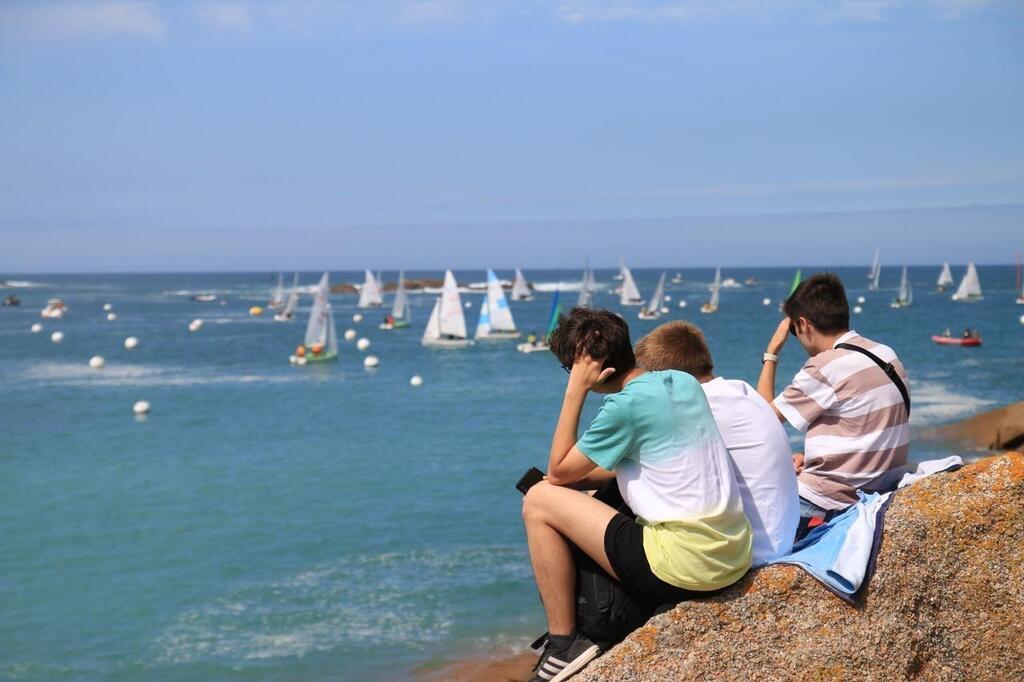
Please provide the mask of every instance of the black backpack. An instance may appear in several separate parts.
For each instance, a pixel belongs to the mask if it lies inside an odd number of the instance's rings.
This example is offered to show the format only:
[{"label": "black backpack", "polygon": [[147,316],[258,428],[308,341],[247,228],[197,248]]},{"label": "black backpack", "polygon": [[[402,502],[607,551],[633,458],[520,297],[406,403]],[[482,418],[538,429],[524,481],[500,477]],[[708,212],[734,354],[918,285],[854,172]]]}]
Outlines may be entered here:
[{"label": "black backpack", "polygon": [[626,593],[618,582],[612,578],[590,558],[585,556],[577,556],[576,609],[577,629],[604,649],[619,642],[650,619],[655,614],[656,606],[638,601]]}]

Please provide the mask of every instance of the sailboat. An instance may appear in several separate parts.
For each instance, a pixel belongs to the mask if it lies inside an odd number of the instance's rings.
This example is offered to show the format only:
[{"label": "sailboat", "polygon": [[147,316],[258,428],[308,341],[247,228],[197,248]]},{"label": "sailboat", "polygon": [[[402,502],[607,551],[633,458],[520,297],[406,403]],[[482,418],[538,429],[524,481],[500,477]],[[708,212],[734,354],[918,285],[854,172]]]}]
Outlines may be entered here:
[{"label": "sailboat", "polygon": [[653,295],[645,307],[638,313],[638,318],[648,320],[658,319],[661,314],[661,308],[664,295],[666,272],[663,270]]},{"label": "sailboat", "polygon": [[677,271],[671,280],[672,284],[681,284],[683,281],[683,277],[681,273]]},{"label": "sailboat", "polygon": [[389,330],[405,328],[409,327],[411,320],[411,308],[404,283],[404,271],[400,271],[399,278],[393,303],[391,313],[379,327],[383,330]]},{"label": "sailboat", "polygon": [[382,307],[383,303],[379,284],[377,279],[368,268],[365,272],[365,278],[364,283],[360,290],[358,305],[361,309]]},{"label": "sailboat", "polygon": [[880,263],[880,253],[878,249],[876,249],[875,255],[871,272],[869,275],[870,283],[869,281],[868,289],[873,291],[879,288],[881,266]]},{"label": "sailboat", "polygon": [[589,261],[586,261],[579,296],[575,307],[588,308],[596,288],[596,282],[594,278],[593,272],[590,268]]},{"label": "sailboat", "polygon": [[527,341],[516,345],[517,351],[524,353],[531,353],[539,351],[544,351],[549,349],[548,339],[557,326],[561,312],[560,299],[560,291],[557,287],[553,297],[549,315],[549,322],[543,338],[539,340],[533,339],[532,341],[529,336]]},{"label": "sailboat", "polygon": [[945,287],[954,284],[954,280],[948,262],[944,262],[941,272],[937,281],[937,291],[941,292],[945,291]]},{"label": "sailboat", "polygon": [[436,301],[421,341],[424,346],[444,348],[461,348],[473,345],[473,341],[468,339],[462,302],[458,290],[458,285],[452,272],[448,269],[445,274],[444,283],[441,293]]},{"label": "sailboat", "polygon": [[520,334],[516,329],[510,308],[505,296],[500,282],[493,270],[487,270],[487,293],[482,302],[479,321],[475,333],[474,338],[478,340],[501,340],[518,338]]},{"label": "sailboat", "polygon": [[710,300],[702,305],[700,309],[701,313],[713,313],[717,312],[719,305],[721,282],[721,269],[719,266],[716,270],[715,279],[710,287],[711,295]]},{"label": "sailboat", "polygon": [[1016,304],[1024,304],[1024,282],[1022,282],[1022,267],[1020,253],[1017,253],[1016,258],[1017,262],[1016,277],[1018,295],[1016,299]]},{"label": "sailboat", "polygon": [[622,285],[620,293],[620,305],[628,306],[643,305],[643,300],[638,289],[630,269],[623,264],[622,267]]},{"label": "sailboat", "polygon": [[982,296],[982,292],[978,275],[976,268],[973,262],[969,262],[967,270],[960,283],[958,288],[951,298],[955,301],[966,301],[971,302],[981,300]]},{"label": "sailboat", "polygon": [[913,298],[912,290],[908,278],[908,271],[906,266],[903,266],[899,291],[897,297],[890,305],[893,308],[902,308],[911,305]]},{"label": "sailboat", "polygon": [[274,315],[274,320],[280,322],[287,322],[292,320],[299,301],[298,286],[298,273],[294,273],[292,290],[283,309]]},{"label": "sailboat", "polygon": [[335,326],[332,309],[328,299],[329,288],[328,273],[324,272],[316,289],[303,344],[299,346],[295,354],[290,359],[293,364],[303,365],[309,362],[319,362],[336,360],[338,353],[338,349]]},{"label": "sailboat", "polygon": [[283,275],[279,272],[277,279],[277,283],[270,300],[267,305],[268,308],[275,310],[285,307],[283,280]]},{"label": "sailboat", "polygon": [[867,276],[869,280],[873,281],[877,279],[880,268],[880,250],[876,248],[872,266]]},{"label": "sailboat", "polygon": [[520,269],[516,267],[514,281],[511,294],[512,301],[530,301],[534,298],[525,277]]}]

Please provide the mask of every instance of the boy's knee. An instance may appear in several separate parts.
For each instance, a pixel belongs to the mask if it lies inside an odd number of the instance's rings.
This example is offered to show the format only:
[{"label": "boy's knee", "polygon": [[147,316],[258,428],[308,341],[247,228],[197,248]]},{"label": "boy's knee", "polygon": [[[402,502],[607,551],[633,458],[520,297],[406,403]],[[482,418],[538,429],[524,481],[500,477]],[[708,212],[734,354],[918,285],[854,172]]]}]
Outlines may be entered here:
[{"label": "boy's knee", "polygon": [[529,489],[524,497],[523,501],[522,514],[524,521],[528,521],[534,519],[543,514],[546,502],[549,497],[550,489],[554,486],[546,481],[540,481]]}]

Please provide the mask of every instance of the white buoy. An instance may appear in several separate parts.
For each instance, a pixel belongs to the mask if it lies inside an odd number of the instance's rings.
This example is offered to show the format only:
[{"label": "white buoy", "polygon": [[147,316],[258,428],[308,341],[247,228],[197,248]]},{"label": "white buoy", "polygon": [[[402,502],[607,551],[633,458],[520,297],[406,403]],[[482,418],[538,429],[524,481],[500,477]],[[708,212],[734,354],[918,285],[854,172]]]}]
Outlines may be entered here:
[{"label": "white buoy", "polygon": [[365,368],[376,368],[379,364],[379,360],[377,356],[373,355],[367,355],[363,362]]},{"label": "white buoy", "polygon": [[302,356],[298,356],[296,362],[297,365],[302,366],[306,365],[308,361],[306,357]]},{"label": "white buoy", "polygon": [[672,299],[671,295],[666,294],[664,297],[664,300],[667,301],[671,301]]},{"label": "white buoy", "polygon": [[678,303],[678,307],[680,308],[684,308],[687,306],[687,302],[684,300],[680,300]]},{"label": "white buoy", "polygon": [[410,385],[414,387],[418,387],[422,385],[423,381],[422,377],[419,375],[415,375],[410,378]]},{"label": "white buoy", "polygon": [[137,347],[139,343],[139,341],[135,336],[131,336],[126,338],[124,342],[124,346],[127,350],[131,350]]},{"label": "white buoy", "polygon": [[861,314],[863,310],[861,306],[858,305],[853,308],[853,312],[856,314]]},{"label": "white buoy", "polygon": [[1024,325],[1024,315],[1022,315],[1019,320],[1022,325]]},{"label": "white buoy", "polygon": [[289,360],[290,364],[297,364],[297,361],[298,357],[294,354],[289,356]]},{"label": "white buoy", "polygon": [[37,323],[32,324],[30,329],[32,333],[38,333],[42,331],[43,330],[43,326],[42,324],[37,322]]},{"label": "white buoy", "polygon": [[370,339],[363,337],[358,340],[356,345],[358,350],[363,351],[367,350],[371,344]]},{"label": "white buoy", "polygon": [[116,313],[112,312],[110,312],[106,315],[106,319],[109,321],[114,321],[118,318],[117,317]]},{"label": "white buoy", "polygon": [[151,406],[149,402],[144,400],[140,400],[133,404],[133,412],[137,415],[144,415],[150,413]]},{"label": "white buoy", "polygon": [[56,344],[61,343],[64,338],[64,333],[61,331],[56,331],[51,334],[51,341]]},{"label": "white buoy", "polygon": [[105,359],[101,356],[97,355],[92,357],[89,361],[89,366],[94,369],[99,369],[103,368],[105,364]]},{"label": "white buoy", "polygon": [[667,306],[662,306],[660,309],[660,313],[666,315],[670,313],[670,308]]},{"label": "white buoy", "polygon": [[106,311],[110,311],[114,308],[113,307],[111,303],[105,303],[103,306],[103,310]]},{"label": "white buoy", "polygon": [[857,301],[857,303],[862,304],[866,302],[866,298],[863,296],[858,296]]},{"label": "white buoy", "polygon": [[201,329],[203,325],[203,319],[196,318],[190,322],[188,328],[190,332],[195,332]]},{"label": "white buoy", "polygon": [[472,302],[468,301],[466,301],[465,304],[465,308],[467,308],[467,309],[472,307]]},{"label": "white buoy", "polygon": [[767,297],[764,297],[762,301],[763,306],[769,306],[771,303],[771,299]]},{"label": "white buoy", "polygon": [[359,313],[355,313],[352,317],[353,322],[358,323],[362,321],[363,319],[363,315]]},{"label": "white buoy", "polygon": [[356,338],[357,334],[356,330],[352,329],[347,329],[344,334],[344,339],[347,341],[351,341]]}]

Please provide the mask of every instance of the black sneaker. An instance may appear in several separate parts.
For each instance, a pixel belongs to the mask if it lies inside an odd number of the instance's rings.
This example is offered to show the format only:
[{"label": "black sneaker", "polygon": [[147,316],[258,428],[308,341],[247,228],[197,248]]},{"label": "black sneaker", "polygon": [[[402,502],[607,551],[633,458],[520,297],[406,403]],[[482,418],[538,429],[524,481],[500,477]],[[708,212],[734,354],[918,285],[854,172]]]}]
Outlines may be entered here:
[{"label": "black sneaker", "polygon": [[559,682],[567,679],[584,668],[591,661],[599,655],[600,651],[599,646],[580,633],[575,638],[567,648],[561,651],[554,651],[550,640],[546,644],[544,650],[533,670],[534,676],[529,682]]}]

